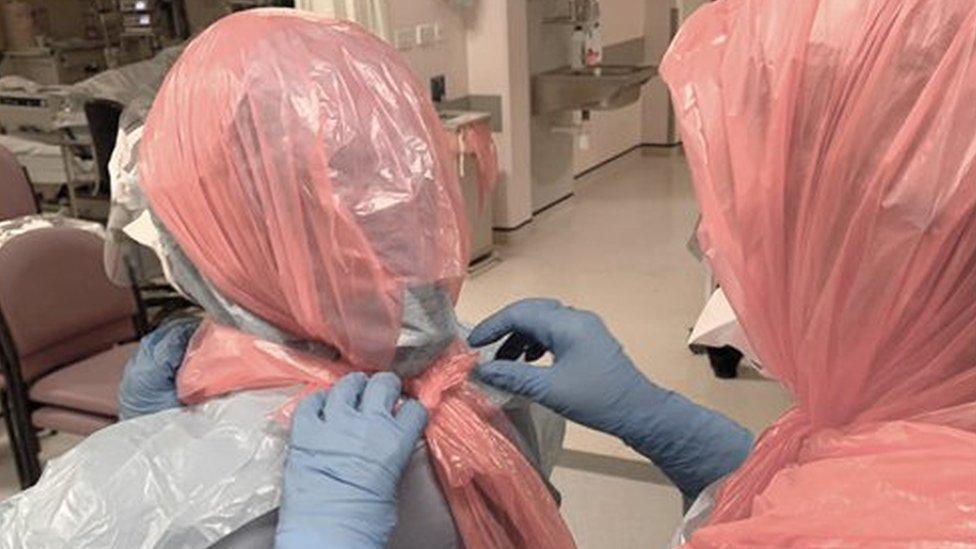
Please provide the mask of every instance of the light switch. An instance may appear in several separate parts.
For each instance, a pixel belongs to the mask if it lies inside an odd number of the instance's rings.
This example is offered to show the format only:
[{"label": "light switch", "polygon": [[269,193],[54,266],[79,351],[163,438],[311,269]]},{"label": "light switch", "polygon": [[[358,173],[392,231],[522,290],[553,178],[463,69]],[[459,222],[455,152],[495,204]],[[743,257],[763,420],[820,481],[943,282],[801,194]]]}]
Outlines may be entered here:
[{"label": "light switch", "polygon": [[404,27],[396,30],[394,38],[394,45],[397,50],[407,50],[411,49],[417,45],[417,39],[419,35],[413,27]]},{"label": "light switch", "polygon": [[416,41],[418,45],[426,45],[434,43],[436,41],[437,29],[437,23],[425,23],[416,26]]}]

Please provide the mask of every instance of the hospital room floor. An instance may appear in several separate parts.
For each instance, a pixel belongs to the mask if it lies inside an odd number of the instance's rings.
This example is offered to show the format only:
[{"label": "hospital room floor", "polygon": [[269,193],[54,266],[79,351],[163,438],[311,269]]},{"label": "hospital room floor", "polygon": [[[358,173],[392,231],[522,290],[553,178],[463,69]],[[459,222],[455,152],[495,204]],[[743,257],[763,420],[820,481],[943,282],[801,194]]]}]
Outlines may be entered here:
[{"label": "hospital room floor", "polygon": [[[588,174],[576,182],[575,196],[537,216],[528,227],[507,236],[497,249],[498,260],[475,274],[466,285],[459,304],[459,318],[470,323],[479,320],[512,300],[532,296],[551,296],[580,308],[598,311],[638,365],[654,381],[727,414],[757,433],[787,406],[786,394],[775,384],[753,375],[734,380],[719,380],[713,377],[705,357],[690,354],[686,344],[688,333],[704,303],[703,271],[685,247],[696,219],[694,198],[683,158],[671,151],[644,149],[629,154]],[[562,458],[552,478],[563,497],[563,511],[581,549],[611,547],[618,549],[665,547],[681,516],[681,495],[654,469],[616,439],[570,424]],[[6,441],[0,433],[0,501],[18,490],[13,460]],[[43,438],[44,457],[54,456],[70,448],[78,439],[67,434]]]}]

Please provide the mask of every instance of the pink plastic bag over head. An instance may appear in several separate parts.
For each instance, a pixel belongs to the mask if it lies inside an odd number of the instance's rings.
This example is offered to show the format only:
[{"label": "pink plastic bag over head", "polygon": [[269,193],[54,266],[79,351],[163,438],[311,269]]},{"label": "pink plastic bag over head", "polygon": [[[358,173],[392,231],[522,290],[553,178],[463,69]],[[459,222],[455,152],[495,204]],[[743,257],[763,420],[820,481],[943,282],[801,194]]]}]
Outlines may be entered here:
[{"label": "pink plastic bag over head", "polygon": [[724,484],[709,524],[694,535],[691,546],[878,546],[976,544],[976,266],[976,2],[912,0],[723,0],[702,6],[681,29],[660,67],[675,103],[703,219],[698,240],[760,360],[793,394],[796,406],[763,434],[746,464]]},{"label": "pink plastic bag over head", "polygon": [[[329,386],[345,372],[389,370],[395,361],[408,296],[448,295],[447,307],[456,299],[467,268],[467,231],[458,183],[440,120],[406,63],[391,47],[354,24],[326,20],[292,10],[254,10],[222,19],[192,42],[166,78],[149,115],[141,148],[141,183],[152,210],[196,268],[222,297],[293,338],[283,346],[210,321],[196,334],[179,376],[180,398],[191,403],[240,390],[300,385],[305,393]],[[475,360],[457,340],[421,374],[404,385],[431,410],[426,436],[438,477],[466,547],[568,547],[573,541],[545,484],[511,441],[497,411],[466,380]]]}]

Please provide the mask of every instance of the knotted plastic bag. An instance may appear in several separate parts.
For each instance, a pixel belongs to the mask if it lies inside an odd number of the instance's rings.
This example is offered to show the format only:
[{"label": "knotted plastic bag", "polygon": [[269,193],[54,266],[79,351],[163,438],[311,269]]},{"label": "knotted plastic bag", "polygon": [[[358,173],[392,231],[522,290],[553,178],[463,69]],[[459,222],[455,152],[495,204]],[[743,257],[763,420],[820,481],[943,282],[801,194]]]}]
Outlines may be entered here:
[{"label": "knotted plastic bag", "polygon": [[423,373],[401,368],[404,348],[415,358],[424,346],[406,341],[425,331],[403,329],[414,308],[426,319],[444,317],[437,312],[455,302],[467,267],[468,236],[458,184],[439,117],[402,58],[389,46],[352,23],[326,20],[291,10],[254,10],[224,18],[195,39],[170,71],[149,114],[140,151],[140,181],[153,213],[206,281],[224,310],[243,309],[250,318],[246,325],[267,324],[283,336],[273,344],[239,327],[209,323],[196,334],[178,379],[181,398],[190,404],[235,391],[299,384],[308,392],[328,386],[345,372],[393,369],[410,378],[404,385],[431,410],[425,437],[435,459],[434,466],[466,547],[568,547],[574,543],[546,486],[508,437],[510,430],[495,408],[466,381],[474,360],[459,341],[432,344],[441,353]]},{"label": "knotted plastic bag", "polygon": [[792,392],[796,405],[763,434],[749,459],[721,490],[708,525],[693,536],[690,546],[899,546],[916,543],[939,545],[976,543],[976,266],[976,4],[970,0],[820,0],[724,0],[703,6],[680,30],[660,69],[672,93],[702,215],[699,238],[706,256],[762,364]]}]

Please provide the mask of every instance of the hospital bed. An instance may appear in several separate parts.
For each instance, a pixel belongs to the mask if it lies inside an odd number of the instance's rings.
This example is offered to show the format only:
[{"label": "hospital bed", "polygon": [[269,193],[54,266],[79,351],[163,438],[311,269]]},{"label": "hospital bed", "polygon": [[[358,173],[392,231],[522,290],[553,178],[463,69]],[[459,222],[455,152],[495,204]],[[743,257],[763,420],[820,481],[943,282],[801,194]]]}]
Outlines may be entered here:
[{"label": "hospital bed", "polygon": [[77,192],[88,188],[93,196],[104,190],[107,183],[99,178],[92,138],[85,112],[85,104],[94,99],[113,100],[124,107],[138,100],[151,101],[169,68],[183,49],[181,45],[163,50],[151,59],[108,70],[71,85],[45,85],[17,76],[0,77],[0,125],[4,133],[0,137],[0,144],[11,150],[28,172],[32,182],[48,195],[64,187],[67,191],[69,212],[73,215],[79,214]]}]

